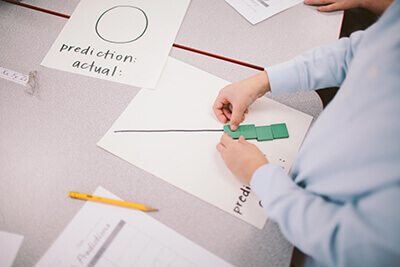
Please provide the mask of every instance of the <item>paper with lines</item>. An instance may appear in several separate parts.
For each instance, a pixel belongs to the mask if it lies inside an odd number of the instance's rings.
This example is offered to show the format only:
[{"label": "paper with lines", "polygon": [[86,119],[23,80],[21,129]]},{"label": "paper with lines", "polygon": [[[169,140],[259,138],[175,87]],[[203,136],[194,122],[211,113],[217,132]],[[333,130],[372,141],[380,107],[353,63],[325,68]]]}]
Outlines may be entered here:
[{"label": "paper with lines", "polygon": [[[231,266],[230,264],[177,233],[141,211],[94,202],[87,202],[38,263],[37,266],[154,266]],[[100,186],[92,195],[115,199],[120,199]]]},{"label": "paper with lines", "polygon": [[224,0],[231,6],[240,14],[253,25],[258,23],[272,16],[304,1],[302,0]]}]

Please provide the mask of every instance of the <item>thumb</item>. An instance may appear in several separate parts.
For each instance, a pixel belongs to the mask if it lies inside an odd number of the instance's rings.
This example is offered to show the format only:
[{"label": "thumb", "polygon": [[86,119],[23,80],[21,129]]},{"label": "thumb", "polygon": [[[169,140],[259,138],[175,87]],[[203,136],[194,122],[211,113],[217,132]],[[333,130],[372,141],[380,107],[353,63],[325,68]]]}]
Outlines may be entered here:
[{"label": "thumb", "polygon": [[242,120],[243,115],[246,108],[241,106],[234,106],[232,112],[231,120],[230,125],[231,129],[234,131],[236,131],[239,125]]},{"label": "thumb", "polygon": [[241,135],[238,140],[239,143],[247,143],[247,142],[244,136]]},{"label": "thumb", "polygon": [[238,140],[238,142],[244,145],[247,145],[252,144],[250,143],[246,140],[244,136],[240,136]]}]

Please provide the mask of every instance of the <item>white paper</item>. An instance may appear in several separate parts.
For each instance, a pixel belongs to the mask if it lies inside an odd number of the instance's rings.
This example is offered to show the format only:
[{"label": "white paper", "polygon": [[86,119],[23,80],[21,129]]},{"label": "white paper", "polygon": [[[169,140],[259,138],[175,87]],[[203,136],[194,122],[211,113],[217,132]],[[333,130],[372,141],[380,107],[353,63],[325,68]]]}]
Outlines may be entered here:
[{"label": "white paper", "polygon": [[[37,264],[37,266],[112,266],[116,267],[123,266],[229,266],[231,265],[179,234],[141,211],[100,203],[88,201],[81,209],[59,237]],[[121,199],[100,186],[92,195],[119,200]]]},{"label": "white paper", "polygon": [[22,85],[26,86],[29,80],[29,75],[25,75],[17,72],[0,67],[0,77],[7,80],[13,81]]},{"label": "white paper", "polygon": [[[218,121],[212,111],[212,105],[220,89],[226,86],[228,82],[175,59],[169,58],[162,76],[156,90],[141,90],[103,138],[98,142],[99,146],[119,157],[139,167],[213,205],[261,229],[265,224],[267,217],[259,204],[258,198],[228,170],[216,148],[224,132],[180,133],[114,133],[115,130],[132,129],[222,129],[223,125]],[[286,123],[291,138],[260,142],[249,140],[264,152],[270,162],[279,164],[289,171],[295,156],[310,125],[312,117],[267,98],[261,98],[252,106],[244,124],[268,125],[276,123]]]},{"label": "white paper", "polygon": [[1,231],[0,232],[0,266],[5,267],[11,266],[17,254],[22,243],[24,237],[23,236],[7,232]]},{"label": "white paper", "polygon": [[141,87],[154,88],[160,76],[168,55],[187,9],[191,0],[174,0],[170,1],[156,0],[81,0],[70,18],[41,64],[44,66],[93,77]]},{"label": "white paper", "polygon": [[224,0],[231,6],[240,14],[252,24],[256,24],[266,19],[299,3],[303,2],[303,0]]}]

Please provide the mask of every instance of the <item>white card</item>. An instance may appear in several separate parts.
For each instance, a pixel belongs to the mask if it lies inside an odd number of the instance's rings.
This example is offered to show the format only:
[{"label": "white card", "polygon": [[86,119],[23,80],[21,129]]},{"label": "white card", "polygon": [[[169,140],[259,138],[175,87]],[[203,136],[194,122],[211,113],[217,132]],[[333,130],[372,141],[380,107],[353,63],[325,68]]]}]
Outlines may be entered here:
[{"label": "white card", "polygon": [[253,25],[258,23],[282,11],[302,2],[302,0],[225,0],[228,4],[232,6],[233,8]]},{"label": "white card", "polygon": [[[99,146],[119,157],[139,167],[213,205],[261,229],[268,218],[259,204],[258,198],[249,190],[248,186],[239,181],[227,168],[216,148],[219,142],[223,132],[202,132],[132,133],[114,133],[115,130],[128,129],[223,129],[223,124],[218,121],[212,111],[212,105],[220,89],[226,86],[228,82],[175,59],[169,58],[162,76],[156,90],[141,90],[103,138],[98,142]],[[264,97],[260,99],[252,106],[244,124],[268,125],[276,123],[286,123],[291,138],[260,142],[249,140],[260,148],[267,156],[270,162],[281,164],[288,172],[311,122],[312,117]]]},{"label": "white card", "polygon": [[24,237],[23,236],[7,232],[1,231],[0,232],[0,266],[6,267],[11,266],[17,254],[22,243]]},{"label": "white card", "polygon": [[81,0],[76,9],[47,54],[41,64],[44,66],[88,76],[108,80],[139,87],[154,88],[158,81],[173,43],[189,4],[191,0],[175,0],[171,1],[155,0]]}]

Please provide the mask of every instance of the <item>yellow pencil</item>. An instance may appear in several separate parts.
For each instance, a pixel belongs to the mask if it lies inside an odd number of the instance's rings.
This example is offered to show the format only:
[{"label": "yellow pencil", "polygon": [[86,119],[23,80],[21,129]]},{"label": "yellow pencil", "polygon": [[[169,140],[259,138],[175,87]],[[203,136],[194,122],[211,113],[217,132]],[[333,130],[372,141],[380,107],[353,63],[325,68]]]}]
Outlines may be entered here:
[{"label": "yellow pencil", "polygon": [[158,209],[156,209],[140,204],[133,203],[122,201],[105,198],[90,195],[76,192],[70,192],[69,195],[71,198],[75,198],[84,200],[88,200],[109,204],[114,205],[131,208],[140,210],[145,211],[158,211]]}]

